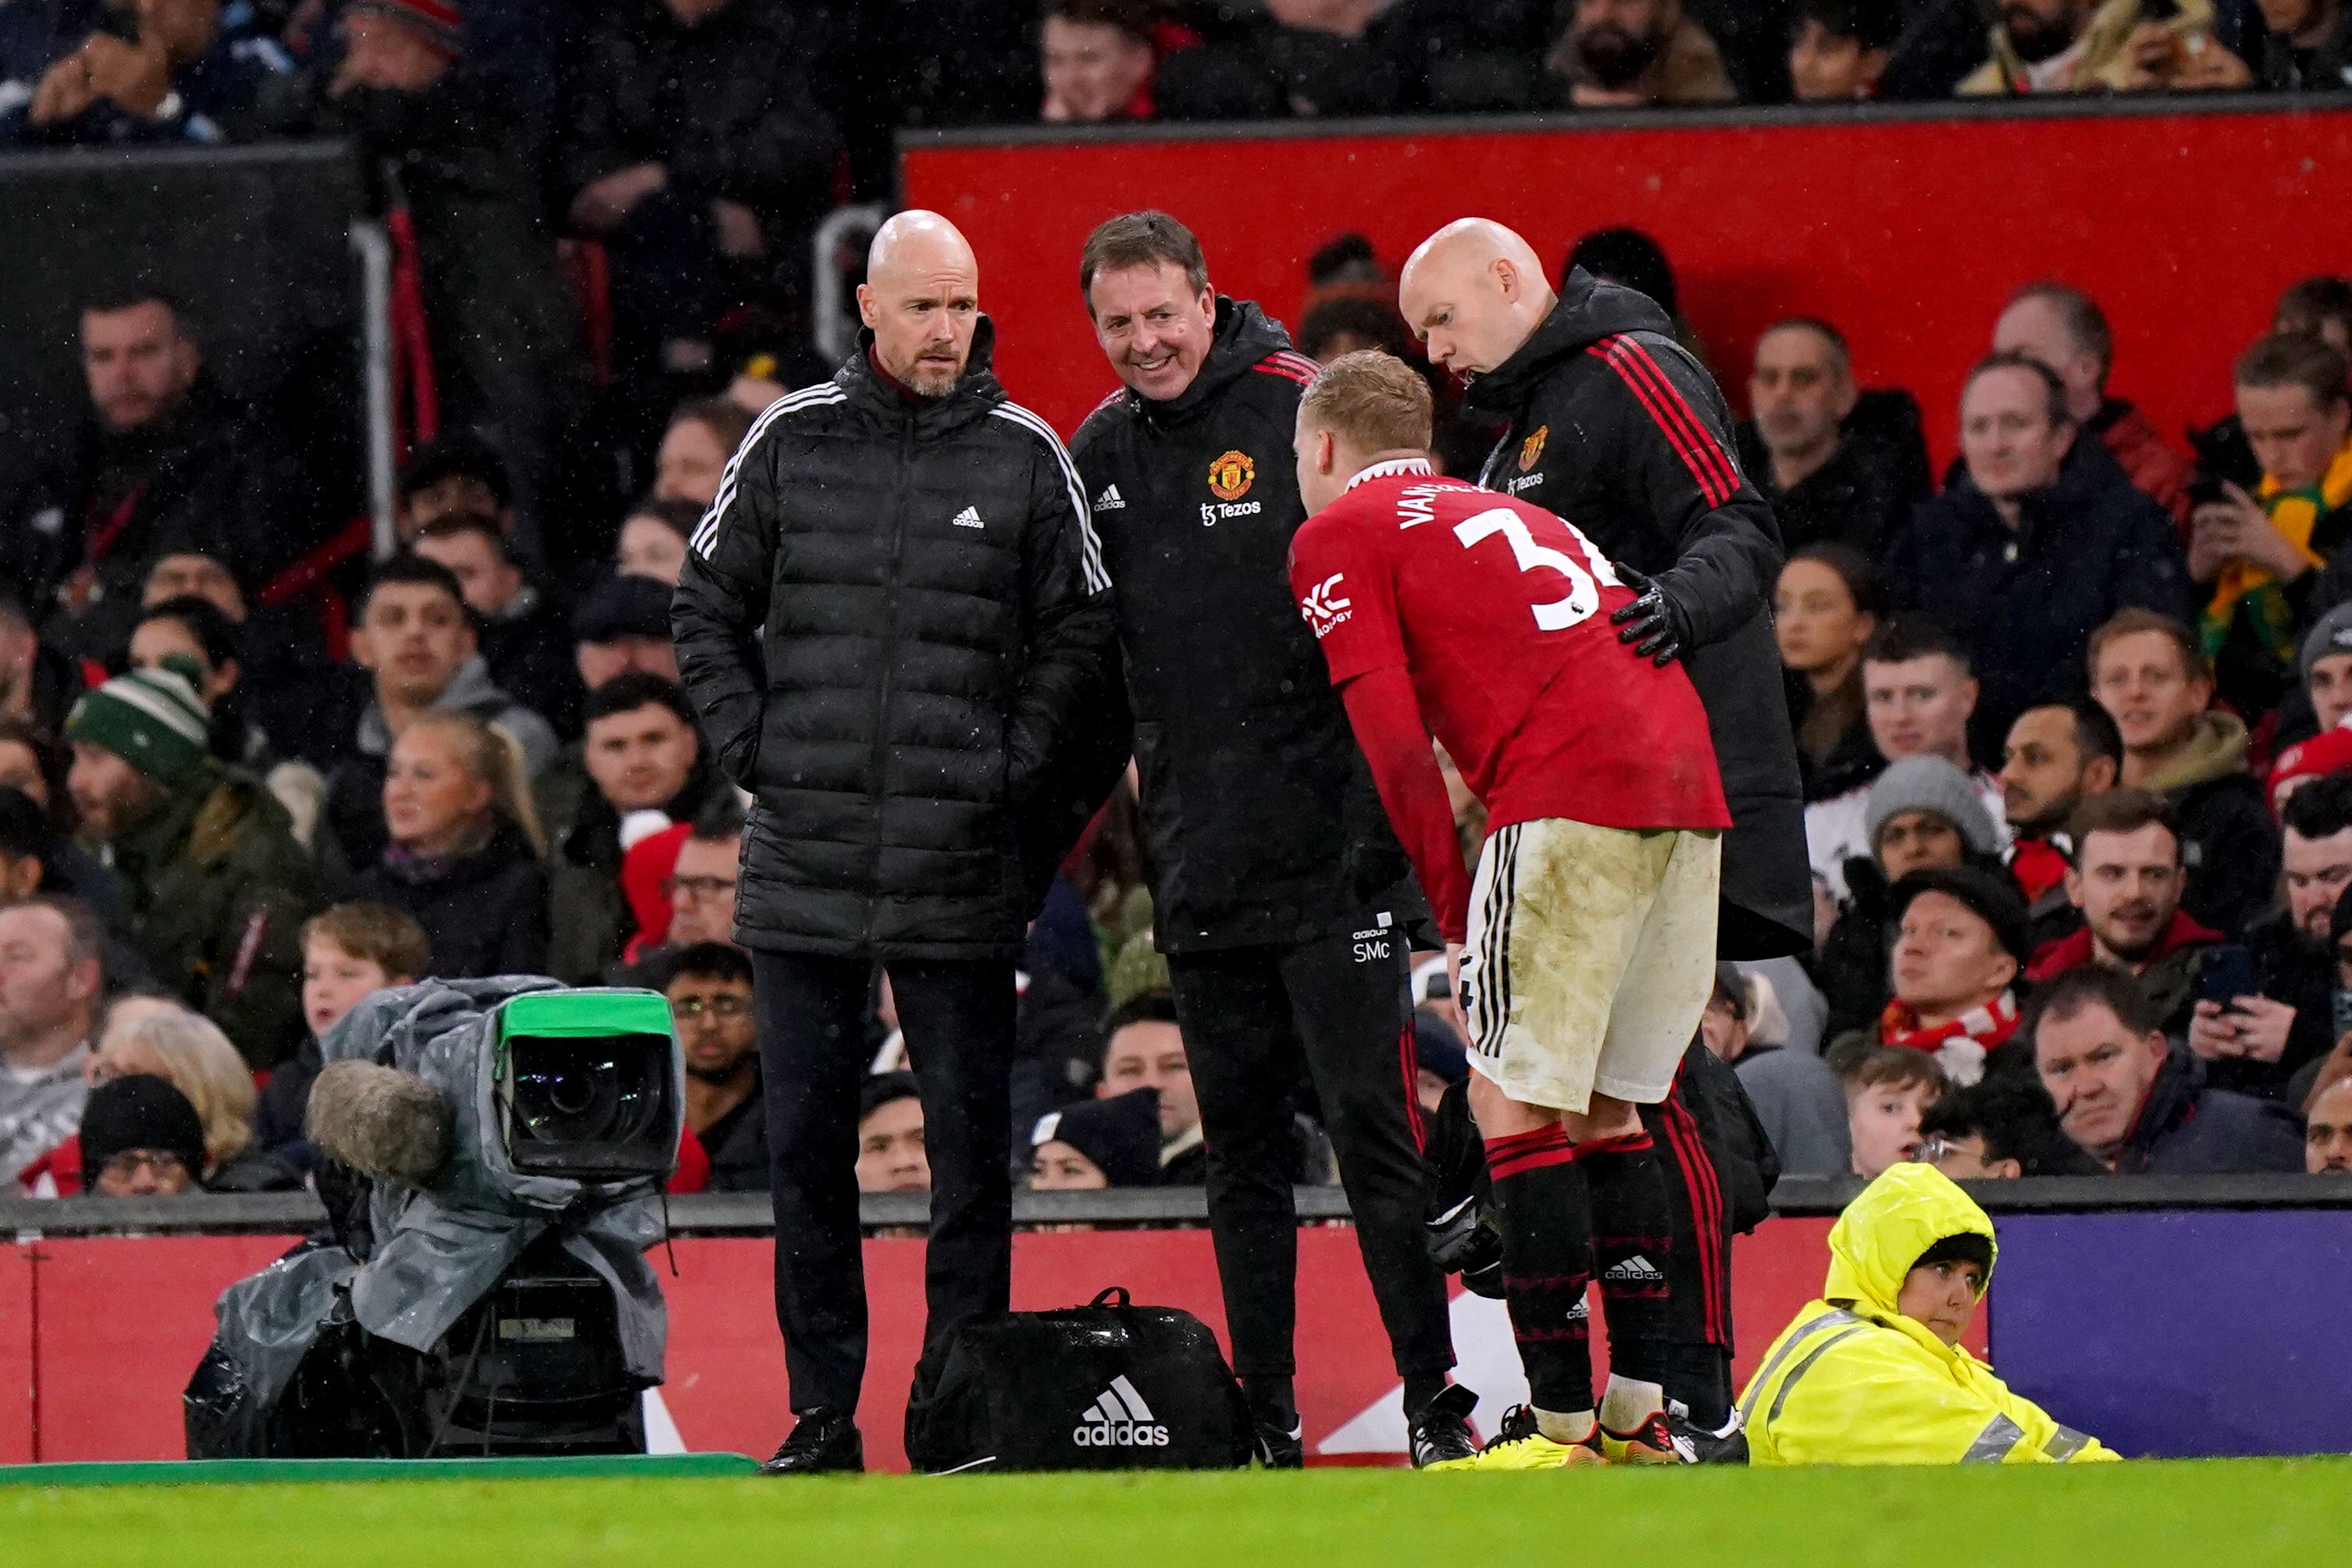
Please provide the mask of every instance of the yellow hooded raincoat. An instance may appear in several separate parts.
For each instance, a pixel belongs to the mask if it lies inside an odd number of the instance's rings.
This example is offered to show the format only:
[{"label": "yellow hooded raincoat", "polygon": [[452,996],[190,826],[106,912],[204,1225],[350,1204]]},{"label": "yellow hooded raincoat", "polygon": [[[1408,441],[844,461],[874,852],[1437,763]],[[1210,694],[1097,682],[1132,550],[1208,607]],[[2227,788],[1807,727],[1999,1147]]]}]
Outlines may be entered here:
[{"label": "yellow hooded raincoat", "polygon": [[2119,1457],[2092,1437],[2061,1425],[2033,1404],[2017,1395],[1965,1349],[1945,1346],[1927,1327],[1897,1312],[1896,1300],[1909,1269],[1930,1247],[1951,1236],[1974,1233],[1993,1243],[1993,1226],[1981,1208],[1932,1166],[1899,1163],[1874,1181],[1843,1213],[1829,1235],[1832,1258],[1822,1298],[1806,1306],[1770,1347],[1740,1402],[1754,1465],[2030,1463],[2110,1460]]}]

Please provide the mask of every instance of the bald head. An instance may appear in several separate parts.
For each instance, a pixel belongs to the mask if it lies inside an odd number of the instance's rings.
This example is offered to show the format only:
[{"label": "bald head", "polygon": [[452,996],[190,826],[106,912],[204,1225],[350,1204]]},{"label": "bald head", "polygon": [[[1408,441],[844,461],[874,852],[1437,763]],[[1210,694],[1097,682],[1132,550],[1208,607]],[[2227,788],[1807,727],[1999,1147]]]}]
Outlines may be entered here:
[{"label": "bald head", "polygon": [[940,397],[951,391],[963,373],[979,318],[977,263],[969,244],[952,224],[936,213],[913,209],[892,216],[877,230],[867,257],[867,280],[856,291],[862,321],[875,333],[874,352],[884,371],[921,397]]},{"label": "bald head", "polygon": [[1534,248],[1517,232],[1491,220],[1472,217],[1447,224],[1423,242],[1407,260],[1400,279],[1400,310],[1415,332],[1427,342],[1430,360],[1467,379],[1494,369],[1515,354],[1551,310],[1556,299]]}]

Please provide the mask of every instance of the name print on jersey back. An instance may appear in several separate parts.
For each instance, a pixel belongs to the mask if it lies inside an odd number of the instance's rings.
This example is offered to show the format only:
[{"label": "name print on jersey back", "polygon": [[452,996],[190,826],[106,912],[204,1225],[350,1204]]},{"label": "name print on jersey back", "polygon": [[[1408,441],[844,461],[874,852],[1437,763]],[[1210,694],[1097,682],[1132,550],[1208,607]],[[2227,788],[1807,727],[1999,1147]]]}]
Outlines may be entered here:
[{"label": "name print on jersey back", "polygon": [[1680,667],[1657,669],[1620,644],[1606,615],[1633,597],[1606,557],[1570,522],[1539,508],[1413,467],[1413,470],[1370,475],[1305,524],[1294,542],[1292,582],[1302,616],[1320,642],[1337,684],[1386,667],[1408,669],[1423,718],[1491,813],[1494,825],[1547,816],[1626,828],[1709,828],[1727,825],[1705,713]]}]

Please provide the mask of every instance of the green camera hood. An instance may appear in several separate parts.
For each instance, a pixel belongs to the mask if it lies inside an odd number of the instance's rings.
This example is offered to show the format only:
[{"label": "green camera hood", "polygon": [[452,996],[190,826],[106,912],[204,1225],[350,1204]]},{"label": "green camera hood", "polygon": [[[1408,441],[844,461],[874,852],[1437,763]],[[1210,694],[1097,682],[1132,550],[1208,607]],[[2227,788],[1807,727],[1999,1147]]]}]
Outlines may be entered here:
[{"label": "green camera hood", "polygon": [[537,992],[514,996],[497,1008],[499,1042],[518,1037],[592,1037],[627,1035],[674,1036],[674,1020],[668,1003],[660,994],[646,989],[605,988]]}]

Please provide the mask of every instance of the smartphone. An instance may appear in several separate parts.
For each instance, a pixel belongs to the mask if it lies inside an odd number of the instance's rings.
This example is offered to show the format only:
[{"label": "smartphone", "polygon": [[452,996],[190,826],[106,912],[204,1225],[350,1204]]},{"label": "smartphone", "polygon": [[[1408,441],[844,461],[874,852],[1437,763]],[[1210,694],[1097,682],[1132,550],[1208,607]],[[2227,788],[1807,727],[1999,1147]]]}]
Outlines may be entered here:
[{"label": "smartphone", "polygon": [[2332,1015],[2333,1035],[2339,1040],[2346,1035],[2352,1032],[2352,991],[2338,989],[2332,994]]},{"label": "smartphone", "polygon": [[2187,487],[2186,493],[2193,508],[2210,504],[2222,503],[2229,500],[2223,480],[2219,478],[2200,473],[2192,479]]},{"label": "smartphone", "polygon": [[141,40],[141,17],[135,7],[109,5],[102,10],[95,25],[96,31],[112,36],[125,43],[135,45]]},{"label": "smartphone", "polygon": [[2237,998],[2259,994],[2253,958],[2249,949],[2241,944],[2226,943],[2210,948],[2204,954],[2199,972],[2199,999],[2216,1004],[2225,1011],[2234,1011]]}]

